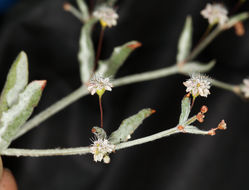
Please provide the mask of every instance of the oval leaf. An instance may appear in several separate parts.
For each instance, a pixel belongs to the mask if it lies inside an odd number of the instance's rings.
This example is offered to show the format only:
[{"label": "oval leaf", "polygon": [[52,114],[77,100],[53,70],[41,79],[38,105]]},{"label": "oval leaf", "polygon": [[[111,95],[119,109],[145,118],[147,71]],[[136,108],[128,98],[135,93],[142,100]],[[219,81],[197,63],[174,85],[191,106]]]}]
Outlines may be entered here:
[{"label": "oval leaf", "polygon": [[123,121],[118,129],[111,134],[108,140],[113,144],[119,144],[119,143],[127,141],[130,137],[133,132],[141,125],[144,119],[145,119],[155,112],[155,111],[149,108],[142,110],[136,114],[124,120]]},{"label": "oval leaf", "polygon": [[181,114],[179,120],[179,125],[184,125],[188,118],[190,113],[190,103],[191,105],[190,98],[188,96],[184,96],[183,100],[182,98],[181,107]]},{"label": "oval leaf", "polygon": [[10,107],[16,103],[20,92],[25,88],[28,82],[28,61],[26,53],[22,51],[23,52],[20,52],[16,59],[13,63],[10,69],[7,77],[6,82],[1,94],[0,103],[0,118],[2,114],[2,113],[8,109]]},{"label": "oval leaf", "polygon": [[94,19],[91,19],[87,22],[86,22],[82,28],[80,38],[80,49],[78,54],[78,58],[80,63],[80,67],[81,79],[83,83],[87,83],[90,78],[93,72],[94,64],[94,52],[93,43],[91,37],[91,31],[93,26],[96,22],[98,20]]},{"label": "oval leaf", "polygon": [[186,19],[185,25],[181,34],[180,38],[179,39],[178,46],[177,63],[182,62],[186,59],[190,52],[192,45],[192,30],[193,32],[192,20],[191,16],[188,16]]}]

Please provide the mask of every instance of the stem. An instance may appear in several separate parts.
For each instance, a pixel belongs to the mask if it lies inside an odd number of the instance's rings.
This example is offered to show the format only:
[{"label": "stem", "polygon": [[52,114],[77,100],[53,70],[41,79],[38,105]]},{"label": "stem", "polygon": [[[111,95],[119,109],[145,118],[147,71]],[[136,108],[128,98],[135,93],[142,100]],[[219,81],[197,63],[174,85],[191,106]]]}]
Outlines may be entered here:
[{"label": "stem", "polygon": [[89,153],[90,151],[89,147],[77,147],[79,148],[74,148],[56,149],[43,149],[39,150],[35,149],[16,149],[12,148],[4,150],[1,154],[1,155],[12,156],[18,156],[16,157],[23,156],[39,157],[44,156],[57,156],[76,155],[81,155]]},{"label": "stem", "polygon": [[[64,108],[82,97],[83,97],[89,94],[89,93],[86,88],[82,86],[70,94],[49,107],[25,123],[22,127],[17,135],[14,139],[16,139],[35,127],[36,127],[45,120]],[[114,87],[122,86],[124,85],[151,80],[168,76],[179,73],[184,74],[182,72],[187,64],[180,69],[182,70],[180,72],[178,67],[175,65],[173,66],[160,69],[154,71],[146,72],[138,74],[131,75],[117,79],[113,81]],[[214,80],[213,80],[212,84],[215,86],[234,92],[231,87],[236,87],[236,86],[231,85]],[[203,70],[199,72],[206,72],[206,70]]]},{"label": "stem", "polygon": [[178,68],[175,64],[174,66],[168,67],[162,69],[158,69],[158,70],[141,73],[128,76],[117,79],[113,81],[113,85],[116,87],[139,82],[142,82],[159,78],[168,76],[179,73],[179,66]]},{"label": "stem", "polygon": [[[69,12],[73,15],[78,19],[83,22],[84,22],[84,18],[82,17],[82,13],[77,9],[75,7],[68,3],[64,4],[64,9]],[[65,9],[65,6],[69,6],[67,7]]]},{"label": "stem", "polygon": [[98,47],[96,56],[94,65],[94,69],[93,73],[96,71],[98,63],[99,60],[102,47],[103,38],[104,34],[105,26],[104,28],[102,25],[100,34],[99,38]]},{"label": "stem", "polygon": [[213,79],[212,78],[212,83],[211,81],[212,85],[213,85],[220,88],[227,90],[232,92],[237,93],[236,89],[239,87],[237,85],[233,85],[223,82]]},{"label": "stem", "polygon": [[201,42],[205,39],[210,32],[214,25],[213,24],[209,24],[206,30],[201,37],[199,41],[195,47],[194,49],[193,47],[193,51],[198,47]]},{"label": "stem", "polygon": [[214,39],[223,31],[222,28],[218,27],[210,33],[203,41],[202,39],[202,42],[198,44],[196,48],[195,48],[187,59],[186,62],[187,62],[196,58],[202,50],[206,48],[213,40]]},{"label": "stem", "polygon": [[103,114],[102,101],[101,102],[102,98],[101,97],[103,96],[99,96],[99,103],[101,118],[101,124],[100,125],[102,129],[103,127]]},{"label": "stem", "polygon": [[[42,150],[32,149],[18,149],[10,148],[2,151],[0,155],[11,156],[18,156],[16,157],[23,156],[39,157],[44,156],[56,156],[77,155],[82,155],[90,153],[90,148],[88,147],[79,147],[77,148],[54,149],[46,149]],[[173,127],[173,128],[154,134],[149,136],[134,140],[126,142],[116,145],[115,151],[116,150],[118,150],[138,145],[142,144],[166,137],[175,134],[180,133],[183,131],[179,131],[177,127]],[[205,135],[209,135],[209,131],[203,131],[191,126],[186,126],[184,129],[184,133],[194,134]]]},{"label": "stem", "polygon": [[[43,111],[27,122],[23,126],[17,135],[14,139],[19,137],[30,130],[38,125],[45,120],[59,111],[72,103],[82,97],[88,94],[87,90],[83,87],[81,87],[70,94],[66,97],[60,100],[48,108]],[[184,67],[186,64],[180,68],[176,65],[153,71],[146,72],[132,75],[124,77],[114,80],[113,84],[117,87],[118,86],[122,86],[128,84],[145,81],[151,80],[179,73],[180,74],[184,74]],[[193,60],[210,42],[224,30],[218,26],[214,31],[207,36],[192,52],[189,57],[187,61]],[[234,92],[234,93],[238,94],[238,86],[227,84],[213,79],[212,85]],[[202,70],[201,72],[205,72],[208,70]]]},{"label": "stem", "polygon": [[94,9],[94,3],[95,5],[94,0],[90,0],[90,3],[89,10],[91,16]]},{"label": "stem", "polygon": [[63,98],[52,105],[40,113],[38,114],[23,125],[16,137],[13,139],[15,139],[21,136],[33,128],[37,126],[42,122],[50,117],[61,110],[74,102],[83,96],[87,95],[88,93],[87,89],[84,87],[82,86],[76,90],[69,95]]}]

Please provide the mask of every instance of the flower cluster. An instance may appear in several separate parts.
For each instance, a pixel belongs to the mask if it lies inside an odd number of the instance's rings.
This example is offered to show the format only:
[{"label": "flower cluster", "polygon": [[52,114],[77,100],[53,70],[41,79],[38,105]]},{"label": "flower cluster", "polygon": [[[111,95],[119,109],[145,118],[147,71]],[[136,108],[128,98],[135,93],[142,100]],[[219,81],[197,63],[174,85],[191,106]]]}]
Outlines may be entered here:
[{"label": "flower cluster", "polygon": [[100,75],[99,74],[95,74],[89,81],[87,84],[87,87],[89,91],[92,94],[90,95],[94,95],[96,93],[100,96],[102,96],[105,91],[105,90],[112,91],[112,87],[113,87],[112,83],[111,83],[109,78],[104,78]]},{"label": "flower cluster", "polygon": [[115,148],[115,145],[108,143],[110,142],[106,139],[98,139],[94,141],[90,148],[91,153],[94,155],[94,161],[97,162],[101,162],[103,158],[104,163],[109,163],[110,161],[109,153],[114,152]]},{"label": "flower cluster", "polygon": [[187,87],[186,92],[190,92],[194,98],[195,97],[199,96],[207,97],[210,93],[209,88],[210,90],[211,85],[211,81],[209,77],[199,74],[194,73],[193,75],[192,73],[190,80],[189,78],[186,82],[182,83]]},{"label": "flower cluster", "polygon": [[205,8],[201,11],[201,15],[205,18],[208,19],[209,24],[212,25],[218,23],[219,25],[223,25],[227,22],[228,18],[228,13],[227,9],[221,4],[215,3],[213,4],[207,4]]},{"label": "flower cluster", "polygon": [[100,20],[101,25],[104,27],[108,26],[109,27],[115,26],[117,24],[117,20],[119,16],[118,15],[114,9],[110,7],[104,6],[100,6],[98,9],[93,12],[93,16]]},{"label": "flower cluster", "polygon": [[244,94],[245,98],[249,98],[249,78],[245,79],[244,78],[243,83],[244,83],[241,89]]}]

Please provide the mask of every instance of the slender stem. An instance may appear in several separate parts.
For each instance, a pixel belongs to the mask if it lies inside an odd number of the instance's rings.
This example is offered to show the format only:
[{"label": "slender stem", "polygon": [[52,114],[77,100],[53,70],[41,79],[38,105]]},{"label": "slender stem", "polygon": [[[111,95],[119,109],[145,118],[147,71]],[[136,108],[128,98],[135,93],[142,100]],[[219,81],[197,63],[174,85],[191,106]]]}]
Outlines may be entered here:
[{"label": "slender stem", "polygon": [[231,15],[237,12],[242,5],[245,1],[241,0],[238,0],[238,1],[231,11],[230,10],[230,15]]},{"label": "slender stem", "polygon": [[200,44],[201,43],[203,39],[205,39],[212,29],[214,25],[213,24],[209,24],[206,30],[200,39],[200,40],[198,44]]},{"label": "slender stem", "polygon": [[[37,115],[26,123],[21,129],[15,138],[15,139],[19,137],[33,128],[59,111],[80,98],[88,94],[87,90],[83,87],[81,87],[70,94],[66,97],[57,102]],[[116,87],[133,83],[151,80],[179,73],[180,74],[184,74],[184,68],[187,64],[180,68],[176,65],[169,67],[152,71],[132,75],[117,79],[113,83]],[[190,56],[188,57],[188,61],[193,60],[209,43],[224,30],[218,26],[214,31],[207,36],[198,46],[198,47],[194,49]],[[212,85],[234,92],[238,95],[238,86],[232,85],[227,84],[213,79]],[[198,71],[201,72],[205,72],[208,70]]]},{"label": "slender stem", "polygon": [[200,52],[208,46],[213,40],[214,39],[223,31],[220,27],[218,27],[214,30],[200,43],[199,44],[192,52],[189,57],[188,57],[186,62],[187,62],[196,58],[196,56],[198,56]]},{"label": "slender stem", "polygon": [[[15,138],[16,139],[35,127],[36,127],[45,120],[72,103],[88,94],[89,94],[87,90],[87,89],[82,86],[83,87],[81,87],[70,94],[49,107],[40,113],[38,114],[23,125],[21,129]],[[160,69],[154,71],[146,72],[138,74],[131,75],[114,80],[113,83],[115,87],[121,86],[129,84],[151,80],[168,76],[179,73],[184,74],[182,72],[184,68],[187,64],[182,67],[180,71],[179,72],[179,68],[175,65],[173,66]],[[213,85],[222,88],[232,91],[231,89],[232,85],[229,86],[228,84],[213,80]],[[203,70],[199,72],[205,72],[208,70]],[[237,86],[232,86],[235,87]]]},{"label": "slender stem", "polygon": [[101,97],[103,96],[99,96],[99,104],[100,110],[101,120],[100,125],[102,129],[103,127],[103,113],[102,102],[102,98]]},{"label": "slender stem", "polygon": [[[41,150],[33,149],[16,149],[10,148],[5,150],[1,152],[1,155],[10,156],[18,156],[16,157],[23,156],[39,157],[44,156],[56,156],[77,155],[82,155],[90,153],[90,147],[77,147],[79,148],[74,148],[54,149],[43,149],[45,150],[39,149]],[[203,135],[209,135],[209,131],[203,131],[198,129],[198,128],[190,126],[186,126],[184,129],[184,132],[178,130],[177,126],[172,128],[152,135],[138,139],[126,142],[116,145],[115,150],[118,150],[138,145],[142,144],[166,137],[174,134],[181,133],[185,133]]]},{"label": "slender stem", "polygon": [[64,9],[69,12],[73,15],[78,19],[83,22],[84,22],[84,18],[82,17],[82,13],[77,9],[75,7],[68,3],[65,3],[64,5]]},{"label": "slender stem", "polygon": [[84,87],[82,86],[76,90],[69,95],[63,98],[52,105],[31,119],[25,124],[24,124],[15,138],[15,139],[21,136],[33,128],[37,126],[42,122],[50,117],[61,110],[74,102],[83,96],[87,95],[88,93],[87,89]]},{"label": "slender stem", "polygon": [[113,81],[113,83],[115,87],[140,82],[142,82],[159,78],[164,77],[175,74],[179,73],[179,67],[175,65],[174,66],[168,67],[162,69],[158,69],[158,70],[141,73],[128,76],[117,79]]},{"label": "slender stem", "polygon": [[196,96],[194,96],[192,100],[191,106],[190,109],[191,111],[193,107],[195,102]]},{"label": "slender stem", "polygon": [[169,136],[173,134],[179,133],[180,131],[176,128],[178,127],[173,127],[175,128],[172,128],[168,130],[163,131],[149,136],[134,140],[119,144],[116,146],[116,150],[122,149],[145,143],[153,141],[164,137]]},{"label": "slender stem", "polygon": [[89,9],[90,15],[92,15],[92,11],[93,13],[95,3],[94,0],[90,0],[90,4]]},{"label": "slender stem", "polygon": [[237,91],[238,85],[233,85],[223,82],[213,79],[212,80],[212,85],[213,85],[220,88],[230,91],[236,93]]},{"label": "slender stem", "polygon": [[101,28],[101,32],[100,33],[98,45],[97,52],[94,65],[94,73],[96,71],[98,63],[99,60],[102,47],[103,38],[104,34],[105,27],[102,26]]},{"label": "slender stem", "polygon": [[35,149],[18,149],[12,148],[4,150],[1,154],[1,155],[12,156],[18,156],[16,157],[23,156],[39,157],[44,156],[57,156],[76,155],[81,155],[89,153],[90,151],[89,147],[77,147],[79,148],[75,148],[53,149],[43,149],[39,150]]}]

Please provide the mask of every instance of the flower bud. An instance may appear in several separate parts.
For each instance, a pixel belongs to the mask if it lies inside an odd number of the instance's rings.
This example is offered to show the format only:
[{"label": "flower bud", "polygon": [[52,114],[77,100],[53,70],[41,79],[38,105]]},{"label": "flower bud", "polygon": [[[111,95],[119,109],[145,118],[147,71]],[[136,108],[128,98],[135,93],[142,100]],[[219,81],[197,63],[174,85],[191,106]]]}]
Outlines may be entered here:
[{"label": "flower bud", "polygon": [[105,155],[103,159],[103,161],[104,163],[109,164],[110,162],[110,157],[107,155]]},{"label": "flower bud", "polygon": [[219,124],[217,128],[221,130],[226,130],[228,128],[226,127],[227,125],[223,119]]},{"label": "flower bud", "polygon": [[200,110],[202,114],[204,114],[208,111],[208,107],[204,105],[200,108],[202,109]]}]

